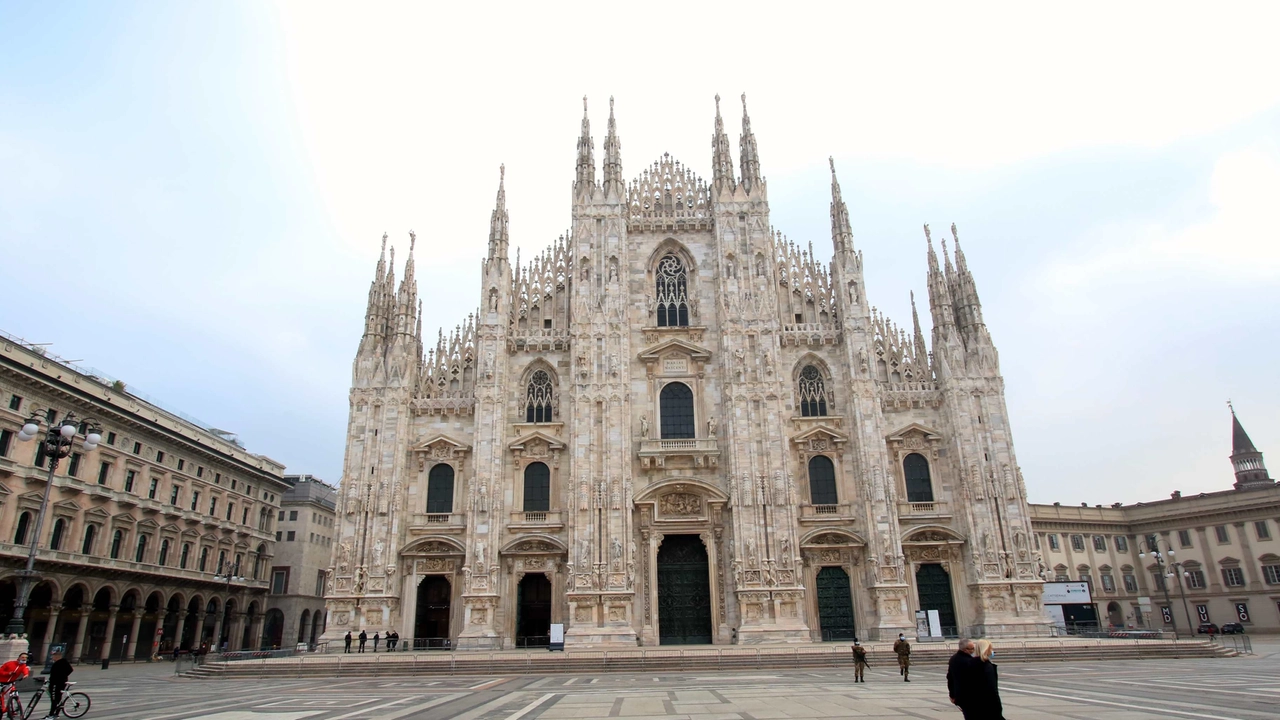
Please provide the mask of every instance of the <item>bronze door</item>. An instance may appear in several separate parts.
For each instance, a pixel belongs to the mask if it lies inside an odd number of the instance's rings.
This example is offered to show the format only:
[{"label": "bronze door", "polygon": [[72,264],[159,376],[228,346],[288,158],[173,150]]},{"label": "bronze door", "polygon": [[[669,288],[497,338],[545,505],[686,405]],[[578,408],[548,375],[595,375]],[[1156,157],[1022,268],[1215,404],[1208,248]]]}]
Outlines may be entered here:
[{"label": "bronze door", "polygon": [[711,644],[712,638],[709,568],[706,550],[698,535],[669,535],[664,538],[657,555],[659,630],[660,644]]}]

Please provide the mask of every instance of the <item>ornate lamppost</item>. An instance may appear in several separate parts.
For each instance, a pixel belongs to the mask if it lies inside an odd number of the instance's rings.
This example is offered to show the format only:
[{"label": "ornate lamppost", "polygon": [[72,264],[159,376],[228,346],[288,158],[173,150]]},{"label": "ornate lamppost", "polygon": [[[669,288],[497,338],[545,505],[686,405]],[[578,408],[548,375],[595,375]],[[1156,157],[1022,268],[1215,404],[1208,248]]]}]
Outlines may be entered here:
[{"label": "ornate lamppost", "polygon": [[[5,635],[21,635],[24,631],[24,616],[32,588],[38,576],[34,569],[43,523],[54,482],[54,473],[60,461],[72,453],[75,437],[83,425],[84,439],[82,447],[86,452],[94,450],[101,440],[101,429],[97,421],[89,418],[79,420],[70,411],[60,423],[50,423],[42,441],[44,453],[49,462],[48,476],[41,503],[32,531],[27,561],[24,569],[16,573],[20,579],[19,587],[14,603],[14,612],[5,631]],[[41,415],[35,410],[20,430],[18,440],[25,442],[30,441],[40,433]]]},{"label": "ornate lamppost", "polygon": [[[1160,550],[1160,538],[1156,536],[1150,536],[1145,540],[1140,542],[1139,558],[1144,558],[1149,551],[1156,561],[1164,580],[1161,584],[1166,601],[1166,607],[1170,608],[1170,622],[1176,637],[1177,635],[1176,620],[1172,611],[1172,604],[1167,585],[1167,580],[1178,577],[1177,571],[1181,569],[1180,564],[1171,560],[1176,554],[1166,538],[1164,542],[1165,551]],[[1189,633],[1194,633],[1193,627],[1182,584],[1179,579],[1178,586],[1182,594],[1182,599],[1187,620]]]}]

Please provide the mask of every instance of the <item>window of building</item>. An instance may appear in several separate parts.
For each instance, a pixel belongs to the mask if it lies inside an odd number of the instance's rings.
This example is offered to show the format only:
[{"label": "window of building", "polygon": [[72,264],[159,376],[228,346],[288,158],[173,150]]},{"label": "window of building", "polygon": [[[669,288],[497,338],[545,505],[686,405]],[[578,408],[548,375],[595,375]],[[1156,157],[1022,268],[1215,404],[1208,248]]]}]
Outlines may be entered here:
[{"label": "window of building", "polygon": [[933,502],[934,498],[931,486],[931,478],[929,464],[926,458],[918,453],[910,453],[903,459],[903,466],[908,502]]},{"label": "window of building", "polygon": [[44,443],[40,441],[37,441],[34,461],[34,465],[39,468],[43,468],[45,463],[46,457]]},{"label": "window of building", "polygon": [[156,463],[160,464],[164,462],[165,456],[165,452],[157,450],[156,453]]},{"label": "window of building", "polygon": [[177,469],[180,471],[184,470],[185,462],[185,460],[180,458],[177,462]]},{"label": "window of building", "polygon": [[133,454],[140,455],[142,451],[142,444],[135,441],[133,445]]},{"label": "window of building", "polygon": [[177,485],[173,485],[171,489],[171,493],[170,502],[171,505],[178,505],[179,498],[181,490],[181,486]]},{"label": "window of building", "polygon": [[97,527],[94,525],[87,525],[84,532],[81,553],[87,555],[93,554],[95,536]]},{"label": "window of building", "polygon": [[816,455],[809,460],[809,466],[810,502],[816,506],[829,506],[838,504],[838,497],[834,465],[830,459],[823,455]]},{"label": "window of building", "polygon": [[179,569],[186,569],[189,561],[190,545],[189,543],[184,543],[181,548],[179,563]]},{"label": "window of building", "polygon": [[1162,570],[1153,571],[1153,588],[1159,591],[1163,591],[1166,589],[1165,578]]},{"label": "window of building", "polygon": [[1055,582],[1069,582],[1070,578],[1069,577],[1064,570],[1056,573],[1055,578]]},{"label": "window of building", "polygon": [[220,473],[215,473],[215,478],[214,476],[215,484],[220,484],[221,480],[221,476]]},{"label": "window of building", "polygon": [[298,511],[294,510],[289,512],[289,521],[296,521],[298,518]]},{"label": "window of building", "polygon": [[167,539],[163,539],[160,546],[157,563],[162,566],[167,565],[168,556],[170,548],[170,541]]},{"label": "window of building", "polygon": [[27,544],[28,540],[27,536],[32,517],[30,512],[25,511],[20,514],[17,524],[14,536],[14,544],[19,545],[23,545]]},{"label": "window of building", "polygon": [[315,589],[315,595],[318,597],[323,597],[324,593],[326,574],[325,570],[319,570],[317,574]]},{"label": "window of building", "polygon": [[807,417],[821,417],[827,415],[827,397],[824,380],[818,369],[812,365],[806,365],[801,371],[798,383],[798,394],[800,401],[801,415]]},{"label": "window of building", "polygon": [[548,466],[541,462],[534,462],[525,467],[524,477],[523,510],[527,512],[544,512],[549,510],[550,504],[550,471]]},{"label": "window of building", "polygon": [[1280,585],[1280,565],[1264,565],[1262,569],[1264,577],[1266,583],[1272,585]]},{"label": "window of building", "polygon": [[1096,535],[1093,538],[1093,544],[1096,552],[1106,552],[1107,548],[1106,543],[1106,539],[1104,536]]},{"label": "window of building", "polygon": [[97,484],[102,485],[106,485],[110,474],[111,464],[107,462],[100,462],[100,469],[97,478]]},{"label": "window of building", "polygon": [[1114,540],[1115,547],[1117,551],[1122,552],[1128,552],[1128,543],[1127,538],[1121,536],[1117,536]]},{"label": "window of building", "polygon": [[11,396],[9,403],[9,409],[14,411],[18,411],[20,410],[23,398],[15,394]]},{"label": "window of building", "polygon": [[204,473],[204,469],[203,466],[197,466],[197,469],[196,474],[197,478],[202,478]]},{"label": "window of building", "polygon": [[1266,540],[1270,538],[1269,528],[1267,520],[1261,520],[1254,523],[1256,535],[1259,540]]},{"label": "window of building", "polygon": [[1080,535],[1071,535],[1071,544],[1074,551],[1083,552],[1085,548],[1084,536]]},{"label": "window of building", "polygon": [[427,502],[426,512],[436,514],[452,512],[454,489],[454,469],[449,464],[441,463],[432,467],[428,477]]},{"label": "window of building", "polygon": [[146,549],[149,535],[139,535],[138,541],[135,554],[135,562],[144,562]]},{"label": "window of building", "polygon": [[271,593],[275,595],[281,595],[285,594],[286,590],[288,571],[283,569],[275,569],[272,573],[272,582]]},{"label": "window of building", "polygon": [[527,388],[526,399],[526,422],[533,423],[539,423],[552,422],[552,411],[553,389],[549,374],[544,370],[539,369],[533,373]]},{"label": "window of building", "polygon": [[114,446],[116,442],[117,436],[115,432],[107,432],[107,445]]},{"label": "window of building", "polygon": [[110,550],[110,559],[119,559],[124,536],[122,530],[117,529],[113,534]]},{"label": "window of building", "polygon": [[280,521],[284,521],[285,519],[285,511],[280,509],[278,519]]},{"label": "window of building", "polygon": [[202,547],[200,553],[198,565],[198,570],[205,573],[208,564],[209,548],[207,547]]},{"label": "window of building", "polygon": [[217,506],[218,502],[218,497],[210,497],[210,504],[209,515],[216,517]]},{"label": "window of building", "polygon": [[1114,593],[1116,589],[1114,578],[1111,574],[1102,574],[1100,577],[1102,587],[1105,593]]},{"label": "window of building", "polygon": [[276,534],[276,541],[278,542],[282,540],[282,537],[283,531],[276,531],[275,536]]},{"label": "window of building", "polygon": [[45,416],[47,422],[51,427],[56,422],[57,412],[54,408],[50,408],[46,410]]},{"label": "window of building", "polygon": [[1059,539],[1058,534],[1052,533],[1047,535],[1048,544],[1051,551],[1058,551],[1060,548]]},{"label": "window of building", "polygon": [[228,502],[226,510],[226,520],[231,521],[235,507],[234,503]]},{"label": "window of building", "polygon": [[1198,569],[1190,569],[1185,571],[1186,574],[1184,576],[1187,582],[1187,587],[1195,589],[1206,588],[1206,579],[1203,571]]},{"label": "window of building", "polygon": [[159,481],[158,478],[153,477],[150,481],[148,496],[149,499],[155,499],[157,493]]},{"label": "window of building", "polygon": [[1138,592],[1138,585],[1135,575],[1126,573],[1122,577],[1122,578],[1126,592],[1130,593],[1134,593]]},{"label": "window of building", "polygon": [[132,470],[128,470],[126,473],[126,479],[124,487],[124,491],[132,493],[134,484],[136,477],[136,471]]},{"label": "window of building", "polygon": [[689,326],[689,319],[687,285],[687,274],[682,262],[673,254],[668,254],[659,261],[656,274],[657,325],[661,327],[672,326]]},{"label": "window of building", "polygon": [[234,490],[237,488],[237,478],[233,477],[231,479],[231,489]]},{"label": "window of building", "polygon": [[1229,587],[1240,587],[1245,585],[1243,570],[1237,567],[1231,568],[1222,568],[1222,574],[1225,585]]},{"label": "window of building", "polygon": [[1188,548],[1192,547],[1192,540],[1190,530],[1178,530],[1178,535],[1179,543],[1181,548]]},{"label": "window of building", "polygon": [[13,434],[10,430],[5,429],[0,431],[0,457],[7,457],[12,442]]},{"label": "window of building", "polygon": [[1217,542],[1221,544],[1230,544],[1230,537],[1226,526],[1215,526],[1215,533]]},{"label": "window of building", "polygon": [[194,512],[197,510],[200,497],[200,491],[193,491],[190,506],[190,510]]},{"label": "window of building", "polygon": [[215,570],[215,574],[221,574],[227,572],[230,574],[236,574],[236,570],[228,566],[226,552],[225,550],[220,550],[219,552],[217,564]]},{"label": "window of building", "polygon": [[296,531],[288,530],[286,536],[286,540],[291,542],[296,540]]},{"label": "window of building", "polygon": [[62,541],[67,525],[67,521],[62,518],[57,518],[54,523],[50,541],[50,549],[54,551],[61,550]]},{"label": "window of building", "polygon": [[664,386],[660,394],[660,430],[662,439],[690,439],[696,437],[693,392],[686,384],[673,382]]}]

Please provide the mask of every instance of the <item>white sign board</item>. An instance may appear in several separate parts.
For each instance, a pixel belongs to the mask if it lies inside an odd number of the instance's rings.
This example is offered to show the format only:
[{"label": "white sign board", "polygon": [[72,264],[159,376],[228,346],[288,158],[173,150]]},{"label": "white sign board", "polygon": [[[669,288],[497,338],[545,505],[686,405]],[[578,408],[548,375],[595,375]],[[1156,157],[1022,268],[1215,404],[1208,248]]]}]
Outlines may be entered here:
[{"label": "white sign board", "polygon": [[1062,606],[1058,604],[1046,604],[1044,607],[1046,614],[1052,621],[1056,627],[1065,629],[1066,625]]},{"label": "white sign board", "polygon": [[555,623],[550,625],[550,643],[555,644],[564,644],[564,624]]},{"label": "white sign board", "polygon": [[1088,582],[1056,582],[1054,583],[1044,583],[1042,603],[1046,605],[1055,604],[1086,604],[1092,602]]},{"label": "white sign board", "polygon": [[940,619],[939,611],[935,609],[931,609],[927,611],[928,620],[930,631],[930,637],[941,638],[943,635]]}]

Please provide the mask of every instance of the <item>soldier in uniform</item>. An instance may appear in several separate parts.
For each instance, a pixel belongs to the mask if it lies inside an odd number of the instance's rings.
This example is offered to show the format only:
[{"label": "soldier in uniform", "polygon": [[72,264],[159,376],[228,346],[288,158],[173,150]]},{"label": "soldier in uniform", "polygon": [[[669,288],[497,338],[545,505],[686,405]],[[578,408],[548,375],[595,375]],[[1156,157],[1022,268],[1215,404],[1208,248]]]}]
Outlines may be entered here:
[{"label": "soldier in uniform", "polygon": [[905,682],[910,682],[909,677],[910,655],[911,650],[909,642],[905,638],[904,634],[900,633],[899,637],[893,646],[893,650],[897,656],[901,674]]},{"label": "soldier in uniform", "polygon": [[855,682],[865,682],[864,677],[864,671],[869,665],[867,661],[867,655],[866,651],[856,639],[852,647],[855,672]]}]

